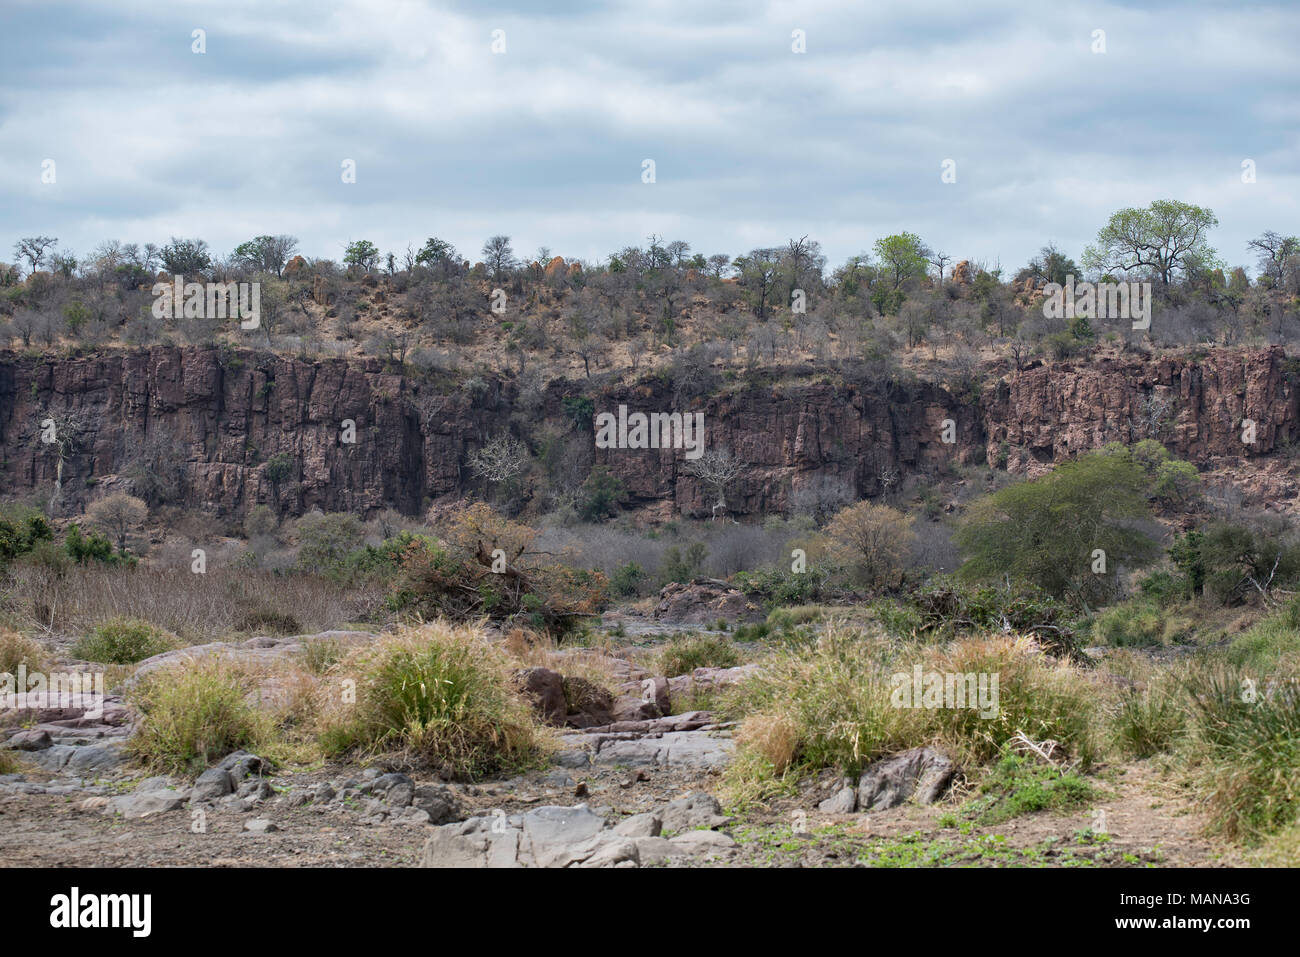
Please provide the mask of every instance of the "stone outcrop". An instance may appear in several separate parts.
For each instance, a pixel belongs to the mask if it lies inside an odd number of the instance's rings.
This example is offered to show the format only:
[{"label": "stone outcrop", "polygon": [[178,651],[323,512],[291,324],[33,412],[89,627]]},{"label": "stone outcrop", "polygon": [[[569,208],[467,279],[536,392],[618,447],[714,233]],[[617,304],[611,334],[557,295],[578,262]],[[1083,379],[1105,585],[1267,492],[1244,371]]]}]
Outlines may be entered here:
[{"label": "stone outcrop", "polygon": [[[214,348],[157,346],[144,349],[58,358],[0,352],[0,484],[6,495],[51,494],[63,450],[61,500],[68,515],[104,488],[133,488],[143,470],[161,471],[174,486],[174,504],[237,518],[260,502],[292,515],[315,509],[367,514],[389,507],[411,515],[476,490],[468,459],[485,441],[506,431],[519,408],[514,382],[487,378],[472,392],[454,382],[411,378],[375,359],[317,360]],[[1157,436],[1179,455],[1207,467],[1265,456],[1297,438],[1297,397],[1290,360],[1276,347],[1256,350],[1212,350],[1200,357],[1112,357],[1029,367],[986,386],[977,402],[935,384],[871,381],[736,385],[706,397],[685,399],[676,407],[704,413],[708,447],[726,446],[746,467],[727,491],[726,509],[731,518],[784,512],[795,497],[833,487],[859,499],[880,494],[885,478],[952,464],[992,463],[1022,474],[1106,443]],[[657,513],[709,517],[717,498],[689,470],[682,449],[592,449],[595,464],[607,467],[624,485],[630,507]],[[675,408],[671,384],[652,378],[639,385],[613,388],[593,398],[595,411],[667,411]],[[564,402],[581,391],[569,383],[554,381],[532,413],[561,426],[570,420]],[[69,442],[41,442],[45,419],[68,431]],[[1241,442],[1242,419],[1257,422],[1255,444]],[[955,442],[942,441],[947,419]]]}]

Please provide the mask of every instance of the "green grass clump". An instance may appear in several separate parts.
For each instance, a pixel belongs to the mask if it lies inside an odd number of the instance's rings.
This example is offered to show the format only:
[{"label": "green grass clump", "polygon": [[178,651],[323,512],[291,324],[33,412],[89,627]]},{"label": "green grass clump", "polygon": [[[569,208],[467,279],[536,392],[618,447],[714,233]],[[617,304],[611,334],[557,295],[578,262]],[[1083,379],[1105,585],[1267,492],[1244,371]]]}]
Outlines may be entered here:
[{"label": "green grass clump", "polygon": [[1229,666],[1208,668],[1190,672],[1186,679],[1193,724],[1189,769],[1208,807],[1210,831],[1254,844],[1300,821],[1300,699],[1295,678],[1260,680]]},{"label": "green grass clump", "polygon": [[692,636],[673,636],[658,655],[658,669],[665,677],[675,677],[690,673],[700,667],[710,667],[723,668],[732,667],[740,663],[740,656],[731,640],[722,635],[701,634]]},{"label": "green grass clump", "polygon": [[546,738],[527,703],[515,693],[510,678],[510,664],[501,652],[486,644],[477,628],[438,623],[407,629],[385,637],[358,652],[339,666],[344,673],[356,675],[356,703],[325,720],[320,743],[327,754],[337,756],[353,751],[386,752],[413,765],[430,766],[457,778],[476,778],[493,772],[521,770],[538,762],[545,748]]},{"label": "green grass clump", "polygon": [[247,674],[215,657],[161,668],[145,676],[130,698],[144,716],[128,747],[146,765],[167,773],[197,773],[213,761],[241,748],[253,750],[268,737],[268,721],[247,699],[253,689]]},{"label": "green grass clump", "polygon": [[132,664],[174,648],[177,644],[160,629],[145,621],[127,618],[113,618],[96,626],[91,634],[80,638],[71,649],[75,657],[88,661],[110,664]]}]

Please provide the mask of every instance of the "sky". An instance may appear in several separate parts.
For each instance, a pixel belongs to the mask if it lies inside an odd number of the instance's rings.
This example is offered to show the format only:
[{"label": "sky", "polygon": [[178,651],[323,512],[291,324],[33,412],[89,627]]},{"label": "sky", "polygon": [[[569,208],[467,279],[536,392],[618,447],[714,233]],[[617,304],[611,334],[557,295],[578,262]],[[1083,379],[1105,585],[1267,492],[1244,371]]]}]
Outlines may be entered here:
[{"label": "sky", "polygon": [[[395,254],[439,235],[474,262],[487,236],[508,234],[518,255],[531,260],[539,247],[592,262],[653,235],[688,241],[695,253],[736,255],[805,235],[821,243],[831,268],[891,232],[911,231],[950,256],[1014,271],[1050,241],[1077,258],[1114,210],[1168,197],[1211,207],[1221,223],[1209,239],[1229,265],[1255,263],[1245,243],[1266,229],[1300,234],[1300,3],[1241,3],[845,2],[510,0],[220,0],[216,2],[0,0],[0,260],[21,235],[56,235],[61,250],[84,254],[106,239],[164,244],[171,236],[204,238],[219,254],[260,233],[295,234],[305,255],[340,259],[348,242],[364,238]],[[1242,182],[1246,160],[1254,161],[1254,182]],[[344,182],[344,162],[355,163],[355,182]]]}]

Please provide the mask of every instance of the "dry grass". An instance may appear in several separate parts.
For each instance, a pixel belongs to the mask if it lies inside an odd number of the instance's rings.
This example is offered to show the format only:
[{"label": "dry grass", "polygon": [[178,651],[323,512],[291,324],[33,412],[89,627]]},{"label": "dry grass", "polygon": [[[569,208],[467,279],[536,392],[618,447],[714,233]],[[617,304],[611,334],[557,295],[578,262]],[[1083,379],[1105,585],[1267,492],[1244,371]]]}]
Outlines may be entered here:
[{"label": "dry grass", "polygon": [[[1085,766],[1097,756],[1100,687],[1073,666],[1051,662],[1030,642],[1000,636],[962,640],[939,646],[901,644],[832,623],[812,648],[780,649],[762,661],[756,675],[727,697],[726,711],[742,720],[737,733],[737,759],[726,773],[726,789],[731,800],[743,803],[788,787],[793,780],[829,767],[851,775],[880,757],[919,746],[938,746],[969,768],[991,760],[1019,733],[1039,741],[1051,740],[1077,764]],[[918,662],[927,673],[998,675],[998,714],[985,718],[974,708],[899,706],[894,697],[893,675],[910,673]]]},{"label": "dry grass", "polygon": [[43,672],[47,670],[48,658],[44,648],[36,641],[15,631],[3,630],[0,634],[0,674],[15,674],[20,665],[25,665],[28,672]]},{"label": "dry grass", "polygon": [[329,630],[348,622],[386,619],[381,594],[372,589],[350,588],[312,576],[275,574],[254,570],[212,569],[201,575],[182,569],[139,568],[135,569],[77,568],[61,576],[34,564],[14,567],[12,586],[0,601],[11,616],[28,627],[59,635],[81,636],[106,620],[123,617],[145,620],[176,635],[189,644],[210,642],[236,634],[301,633]]}]

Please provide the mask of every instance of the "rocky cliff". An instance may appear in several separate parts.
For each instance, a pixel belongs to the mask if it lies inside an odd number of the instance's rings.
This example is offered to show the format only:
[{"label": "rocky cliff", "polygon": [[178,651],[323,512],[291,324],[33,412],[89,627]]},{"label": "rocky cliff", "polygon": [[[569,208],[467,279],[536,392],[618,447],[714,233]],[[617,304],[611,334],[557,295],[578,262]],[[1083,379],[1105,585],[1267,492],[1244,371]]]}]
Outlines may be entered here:
[{"label": "rocky cliff", "polygon": [[[0,497],[52,493],[62,465],[62,507],[72,510],[105,487],[137,487],[144,472],[170,480],[177,503],[237,516],[256,503],[276,504],[290,514],[315,508],[366,513],[389,506],[409,514],[475,488],[467,457],[491,437],[527,422],[568,422],[564,399],[578,389],[554,382],[539,407],[523,408],[512,383],[480,379],[471,391],[458,382],[408,378],[376,360],[317,360],[214,349],[162,347],[63,358],[0,353]],[[732,514],[759,515],[785,510],[794,496],[837,490],[873,496],[911,471],[987,462],[1024,473],[1108,442],[1158,436],[1177,454],[1207,467],[1267,455],[1292,441],[1297,431],[1297,392],[1284,352],[1278,348],[1254,351],[1223,350],[1179,358],[1117,358],[1031,367],[986,387],[978,400],[954,395],[940,385],[796,380],[790,385],[731,384],[688,405],[704,413],[708,448],[726,446],[746,465],[727,498]],[[711,498],[678,449],[593,449],[594,461],[620,477],[636,506],[661,514],[708,514]],[[593,410],[671,410],[671,389],[656,380],[595,396]],[[1255,421],[1255,443],[1242,443],[1243,418]]]}]

